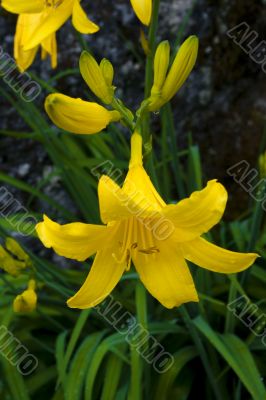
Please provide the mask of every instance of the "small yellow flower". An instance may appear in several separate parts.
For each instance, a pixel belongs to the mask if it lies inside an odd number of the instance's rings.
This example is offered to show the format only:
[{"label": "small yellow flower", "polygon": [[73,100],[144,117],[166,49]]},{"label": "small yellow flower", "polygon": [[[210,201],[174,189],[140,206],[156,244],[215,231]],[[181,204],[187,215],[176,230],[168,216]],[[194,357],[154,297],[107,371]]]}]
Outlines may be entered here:
[{"label": "small yellow flower", "polygon": [[110,111],[96,103],[84,101],[80,99],[76,99],[57,93],[47,96],[45,103],[45,109],[50,118],[54,123],[54,124],[63,129],[70,132],[80,134],[92,134],[97,133],[106,128],[109,123],[113,121],[118,121],[120,118],[120,114],[116,111]]},{"label": "small yellow flower", "polygon": [[8,237],[5,242],[5,246],[7,250],[19,259],[19,260],[24,261],[26,266],[29,267],[31,266],[31,261],[29,256],[23,249],[17,241],[10,237]]},{"label": "small yellow flower", "polygon": [[95,225],[80,223],[72,223],[60,226],[44,215],[44,221],[36,226],[37,235],[47,248],[53,248],[59,255],[82,261],[97,253],[89,274],[81,289],[68,301],[68,307],[84,309],[95,306],[107,297],[117,284],[125,270],[129,269],[132,260],[146,289],[168,309],[189,301],[198,301],[198,295],[191,275],[185,260],[188,260],[204,268],[221,273],[233,273],[241,271],[250,266],[258,256],[250,252],[246,254],[225,250],[200,237],[220,220],[224,211],[227,199],[227,193],[224,186],[212,179],[203,190],[195,192],[189,197],[176,204],[166,205],[152,184],[142,165],[142,137],[136,132],[131,138],[131,157],[128,173],[122,188],[107,176],[102,176],[99,182],[98,190],[101,218],[104,225]]},{"label": "small yellow flower", "polygon": [[13,304],[13,309],[15,313],[25,313],[34,311],[36,309],[37,301],[37,295],[35,291],[36,287],[36,284],[34,280],[30,280],[28,285],[28,289],[26,290],[15,298]]},{"label": "small yellow flower", "polygon": [[152,9],[152,0],[130,0],[135,13],[141,22],[145,25],[149,25],[151,19]]},{"label": "small yellow flower", "polygon": [[6,10],[19,15],[17,25],[15,39],[14,53],[17,64],[21,70],[26,70],[32,63],[40,46],[41,46],[43,59],[50,54],[52,67],[55,68],[57,64],[57,55],[56,32],[72,15],[72,23],[76,30],[84,34],[92,34],[99,30],[98,26],[88,19],[80,4],[80,0],[27,0],[23,1],[19,0],[3,0],[2,5]]},{"label": "small yellow flower", "polygon": [[169,62],[169,48],[167,42],[160,43],[156,51],[154,62],[154,83],[152,88],[149,107],[150,111],[155,111],[159,109],[173,97],[185,82],[194,66],[196,61],[198,50],[198,38],[195,36],[190,36],[180,47],[173,62],[168,74],[167,73]]}]

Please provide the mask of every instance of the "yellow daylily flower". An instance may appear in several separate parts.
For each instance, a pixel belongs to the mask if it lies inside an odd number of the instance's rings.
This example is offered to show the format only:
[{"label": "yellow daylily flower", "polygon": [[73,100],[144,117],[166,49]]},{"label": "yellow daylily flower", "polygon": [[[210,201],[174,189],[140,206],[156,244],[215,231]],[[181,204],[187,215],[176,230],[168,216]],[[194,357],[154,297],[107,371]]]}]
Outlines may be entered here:
[{"label": "yellow daylily flower", "polygon": [[130,266],[132,260],[146,289],[168,309],[186,302],[198,301],[198,295],[191,275],[185,260],[189,260],[212,271],[226,273],[234,273],[244,270],[253,263],[258,254],[250,253],[244,254],[225,250],[200,237],[221,219],[227,200],[227,193],[224,187],[215,180],[210,181],[203,190],[195,192],[189,197],[176,204],[166,205],[152,184],[142,165],[142,137],[137,133],[133,133],[131,141],[131,159],[128,173],[122,188],[107,176],[102,176],[99,182],[98,190],[101,219],[105,226],[76,223],[72,223],[60,226],[45,216],[43,221],[36,226],[37,234],[44,245],[55,250],[60,255],[81,261],[97,253],[89,274],[80,290],[67,302],[69,307],[83,309],[95,306],[108,296],[119,281],[122,275]]},{"label": "yellow daylily flower", "polygon": [[50,118],[54,123],[54,124],[63,129],[70,132],[80,134],[92,134],[97,133],[105,129],[108,124],[114,121],[118,121],[120,118],[119,112],[115,111],[110,111],[96,103],[84,101],[79,98],[75,99],[68,96],[57,93],[48,95],[45,101],[45,109]]},{"label": "yellow daylily flower", "polygon": [[154,63],[154,81],[149,100],[149,111],[155,111],[159,109],[173,97],[185,82],[192,70],[196,61],[198,50],[198,38],[195,36],[190,36],[180,47],[177,53],[168,73],[167,72],[169,64],[169,53],[170,49],[167,41],[161,42],[158,46],[155,54]]},{"label": "yellow daylily flower", "polygon": [[145,25],[149,25],[151,19],[152,9],[152,0],[130,0],[135,13],[141,22]]},{"label": "yellow daylily flower", "polygon": [[17,296],[16,297],[13,302],[13,311],[16,313],[27,312],[31,312],[35,310],[36,309],[37,301],[37,295],[35,290],[36,288],[36,283],[34,280],[30,280],[28,286],[27,290],[26,290],[21,294]]},{"label": "yellow daylily flower", "polygon": [[13,13],[19,14],[16,30],[14,52],[15,58],[19,68],[23,71],[27,69],[32,63],[40,45],[42,50],[42,60],[50,54],[52,67],[55,68],[57,64],[57,55],[56,32],[72,15],[72,23],[76,30],[84,34],[91,34],[98,31],[99,27],[90,20],[89,20],[80,4],[80,0],[26,0],[22,2],[21,0],[2,0],[2,7]]}]

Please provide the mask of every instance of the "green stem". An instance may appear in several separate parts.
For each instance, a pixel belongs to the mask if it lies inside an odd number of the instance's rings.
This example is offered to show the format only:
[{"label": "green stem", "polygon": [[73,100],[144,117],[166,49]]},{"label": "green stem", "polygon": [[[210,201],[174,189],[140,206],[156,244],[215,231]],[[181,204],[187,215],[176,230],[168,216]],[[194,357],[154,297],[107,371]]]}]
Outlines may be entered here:
[{"label": "green stem", "polygon": [[121,105],[118,100],[114,97],[112,102],[111,104],[113,108],[121,114],[124,121],[128,128],[133,132],[135,128],[135,124],[129,117],[129,115],[126,108]]},{"label": "green stem", "polygon": [[[142,378],[144,367],[143,362],[141,358],[141,353],[137,350],[136,346],[131,346],[131,384],[130,391],[129,400],[142,400]],[[138,282],[136,288],[136,304],[137,316],[138,324],[140,324],[140,330],[147,330],[147,308],[146,291],[144,287],[141,282]],[[148,346],[148,342],[145,342],[143,346],[141,346],[141,351],[146,351]],[[136,336],[138,337],[139,332],[136,332]]]},{"label": "green stem", "polygon": [[[152,85],[153,79],[153,65],[154,55],[156,48],[156,34],[158,23],[158,19],[160,4],[160,0],[154,0],[153,5],[153,9],[151,21],[149,29],[148,39],[150,52],[148,56],[146,61],[145,82],[145,92],[144,90],[145,99],[149,97]],[[149,141],[149,137],[150,133],[149,131],[150,121],[150,115],[151,114],[147,113],[143,121],[142,136],[143,134],[144,144]]]},{"label": "green stem", "polygon": [[[225,325],[225,333],[232,333],[234,332],[235,322],[235,317],[233,313],[228,309],[227,309]],[[228,301],[228,305],[229,304],[235,300],[237,293],[237,288],[234,283],[235,282],[231,281],[230,286]]]}]

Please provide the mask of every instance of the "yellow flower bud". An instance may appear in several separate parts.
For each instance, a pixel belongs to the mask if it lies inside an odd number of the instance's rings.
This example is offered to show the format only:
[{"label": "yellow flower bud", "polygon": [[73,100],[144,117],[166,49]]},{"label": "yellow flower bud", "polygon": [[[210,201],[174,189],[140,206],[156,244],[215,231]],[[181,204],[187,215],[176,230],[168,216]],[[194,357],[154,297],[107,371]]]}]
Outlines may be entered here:
[{"label": "yellow flower bud", "polygon": [[154,66],[154,83],[149,100],[150,101],[149,108],[150,111],[155,111],[160,108],[172,98],[185,82],[195,64],[198,50],[198,38],[195,36],[190,36],[181,46],[173,62],[169,72],[167,72],[169,61],[169,48],[167,42],[162,42],[158,47],[155,55]]},{"label": "yellow flower bud", "polygon": [[112,63],[108,60],[104,58],[105,59],[102,59],[100,64],[100,68],[104,77],[106,84],[110,87],[112,87],[114,75],[114,69]]},{"label": "yellow flower bud", "polygon": [[45,109],[50,118],[54,123],[54,124],[63,129],[70,132],[80,134],[92,134],[97,133],[106,128],[109,123],[113,121],[118,121],[121,117],[119,112],[115,111],[110,111],[96,103],[84,101],[80,99],[77,99],[57,93],[47,96],[45,103]]},{"label": "yellow flower bud", "polygon": [[25,261],[21,261],[14,259],[1,245],[0,248],[0,268],[2,269],[9,274],[16,277],[20,274],[21,270],[26,269],[27,265]]},{"label": "yellow flower bud", "polygon": [[102,70],[94,58],[89,52],[83,51],[81,55],[79,65],[81,74],[83,78],[93,93],[106,104],[111,104],[113,97],[113,91],[107,83],[102,72]]},{"label": "yellow flower bud", "polygon": [[142,28],[140,31],[140,42],[144,52],[147,57],[150,53],[149,43],[147,39],[143,30]]},{"label": "yellow flower bud", "polygon": [[154,81],[153,86],[151,90],[151,95],[158,95],[160,92],[165,80],[169,65],[170,50],[170,46],[168,41],[162,41],[158,46],[155,54],[154,63]]},{"label": "yellow flower bud", "polygon": [[164,85],[162,89],[162,96],[166,103],[173,97],[183,84],[186,80],[194,66],[196,61],[198,50],[198,38],[195,36],[190,36],[181,46],[174,60],[170,70],[165,81]]},{"label": "yellow flower bud", "polygon": [[36,284],[34,280],[30,280],[28,285],[28,289],[26,290],[21,294],[16,297],[13,302],[13,310],[15,313],[26,312],[31,312],[35,310],[36,309],[37,301],[37,295],[35,291],[36,287]]},{"label": "yellow flower bud", "polygon": [[9,236],[6,240],[5,245],[6,249],[19,259],[19,260],[24,261],[25,261],[26,266],[31,266],[31,261],[29,256],[23,249],[17,241],[10,237]]}]

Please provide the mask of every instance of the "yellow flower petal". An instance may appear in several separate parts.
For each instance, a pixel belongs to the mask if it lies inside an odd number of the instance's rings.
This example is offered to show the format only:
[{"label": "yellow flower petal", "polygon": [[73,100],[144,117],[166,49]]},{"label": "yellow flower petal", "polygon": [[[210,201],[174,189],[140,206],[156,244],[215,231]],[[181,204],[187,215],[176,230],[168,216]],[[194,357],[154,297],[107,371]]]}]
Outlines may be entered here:
[{"label": "yellow flower petal", "polygon": [[162,216],[160,212],[164,204],[152,184],[144,169],[140,166],[137,166],[129,170],[123,187],[121,188],[111,179],[107,176],[102,176],[99,182],[98,191],[101,219],[105,223],[133,216],[140,218],[161,218]]},{"label": "yellow flower petal", "polygon": [[253,253],[243,253],[233,252],[219,247],[207,241],[202,238],[198,238],[190,242],[185,243],[181,245],[184,257],[188,260],[201,267],[216,272],[229,274],[239,272],[244,270],[253,264],[258,255]]},{"label": "yellow flower petal", "polygon": [[45,4],[43,0],[29,0],[25,1],[19,0],[2,0],[1,6],[11,13],[19,14],[28,13],[37,13],[41,12],[44,8]]},{"label": "yellow flower petal", "polygon": [[[143,240],[138,242],[138,247],[133,254],[133,262],[139,275],[141,280],[147,289],[161,304],[167,308],[172,308],[191,301],[198,302],[198,297],[191,274],[185,261],[181,253],[170,240],[162,241],[157,241],[156,245],[152,247],[149,254],[149,247],[151,247],[147,239],[147,233],[143,232]],[[144,229],[142,226],[140,229]]]},{"label": "yellow flower petal", "polygon": [[24,50],[28,50],[38,45],[46,38],[59,29],[67,20],[71,16],[73,9],[73,0],[64,0],[61,4],[56,7],[49,7],[48,11],[40,23],[34,31],[33,34],[25,44]]},{"label": "yellow flower petal", "polygon": [[162,212],[165,217],[172,221],[176,228],[176,240],[179,242],[188,241],[209,231],[213,226],[219,222],[224,212],[227,200],[227,193],[224,187],[215,180],[213,180],[208,182],[207,186],[203,190],[194,192],[189,198],[182,200],[175,205],[167,205]]},{"label": "yellow flower petal", "polygon": [[[69,307],[84,309],[96,306],[98,304],[106,298],[118,283],[126,267],[126,262],[124,261],[119,263],[116,258],[113,256],[112,248],[107,248],[97,253],[89,274],[85,282],[81,288],[73,297],[69,299],[67,303]],[[113,252],[117,251],[114,245]]]},{"label": "yellow flower petal", "polygon": [[57,64],[57,47],[56,34],[54,33],[43,40],[41,44],[43,52],[42,57],[42,59],[45,59],[48,54],[51,58],[51,64],[52,68],[56,68]]},{"label": "yellow flower petal", "polygon": [[52,247],[56,253],[62,256],[80,261],[84,261],[104,246],[107,244],[109,232],[107,227],[103,226],[80,223],[72,223],[64,225],[60,225],[52,221],[46,216],[44,216],[44,221],[36,225],[36,230],[38,235],[45,247],[50,248]]},{"label": "yellow flower petal", "polygon": [[24,43],[30,38],[35,28],[38,24],[40,20],[40,14],[22,14],[18,16],[15,36],[14,41],[14,55],[18,66],[21,71],[26,71],[33,62],[35,58],[36,54],[38,50],[38,46],[29,50],[25,51],[24,47]]},{"label": "yellow flower petal", "polygon": [[99,30],[99,26],[92,22],[86,15],[80,4],[80,0],[75,0],[74,2],[72,20],[73,25],[77,31],[78,30],[80,33],[87,34],[92,34],[98,31]]},{"label": "yellow flower petal", "polygon": [[130,0],[133,8],[137,16],[141,22],[145,25],[149,25],[151,17],[152,11],[152,0]]},{"label": "yellow flower petal", "polygon": [[47,97],[45,103],[45,110],[55,125],[70,132],[80,134],[92,134],[97,133],[106,128],[106,127],[110,122],[118,120],[120,118],[120,114],[115,111],[108,111],[103,107],[96,103],[84,101],[80,99],[76,99],[57,93],[56,94],[52,94]]},{"label": "yellow flower petal", "polygon": [[142,165],[142,137],[137,133],[133,133],[131,140],[131,158],[129,166],[129,170],[126,177],[122,189],[110,178],[106,176],[102,176],[99,182],[98,191],[101,218],[104,223],[106,223],[135,215],[138,218],[161,218],[160,210],[166,205],[154,187],[148,175]]}]

